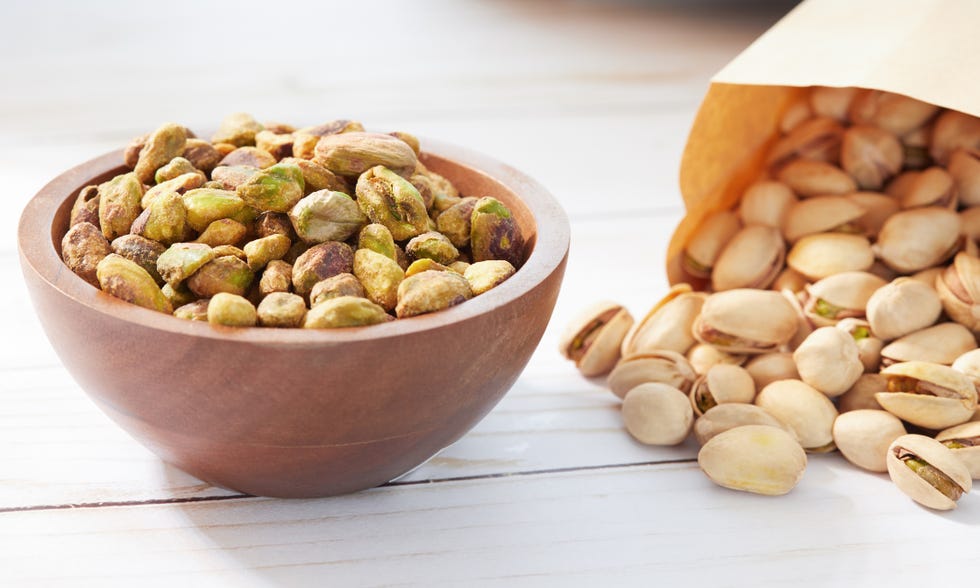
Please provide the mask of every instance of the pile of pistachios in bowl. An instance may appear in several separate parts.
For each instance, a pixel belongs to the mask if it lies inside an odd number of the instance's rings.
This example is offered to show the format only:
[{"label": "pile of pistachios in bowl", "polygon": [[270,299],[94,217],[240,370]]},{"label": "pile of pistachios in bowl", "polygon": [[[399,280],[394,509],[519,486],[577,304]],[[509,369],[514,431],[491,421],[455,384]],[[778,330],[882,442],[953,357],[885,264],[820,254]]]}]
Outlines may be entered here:
[{"label": "pile of pistachios in bowl", "polygon": [[507,205],[492,197],[463,197],[448,179],[429,169],[419,160],[420,142],[411,133],[367,133],[359,121],[339,120],[300,129],[277,123],[262,124],[246,113],[227,116],[209,142],[198,138],[184,126],[169,123],[133,140],[124,153],[125,164],[131,171],[80,191],[71,211],[70,226],[62,241],[62,258],[74,273],[114,297],[180,318],[227,326],[334,328],[371,325],[446,309],[494,288],[515,273],[524,260],[525,238]]},{"label": "pile of pistachios in bowl", "polygon": [[952,509],[980,474],[980,353],[976,338],[980,328],[980,119],[892,93],[852,88],[813,87],[783,113],[763,171],[731,210],[710,211],[687,241],[682,262],[690,283],[679,283],[638,322],[616,302],[597,303],[567,327],[560,349],[588,377],[607,375],[608,388],[621,399],[625,429],[642,444],[671,445],[683,442],[692,431],[701,447],[697,462],[710,480],[727,488],[777,496],[791,491],[804,475],[808,454],[838,451],[853,465],[872,472],[887,472],[897,487],[920,504],[936,509]]}]

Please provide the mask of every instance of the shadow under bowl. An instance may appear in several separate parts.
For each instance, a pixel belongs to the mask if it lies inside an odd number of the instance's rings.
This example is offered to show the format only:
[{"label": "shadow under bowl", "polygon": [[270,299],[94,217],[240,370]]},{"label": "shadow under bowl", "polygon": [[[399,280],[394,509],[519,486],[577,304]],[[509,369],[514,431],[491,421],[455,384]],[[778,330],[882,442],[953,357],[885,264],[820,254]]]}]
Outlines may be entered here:
[{"label": "shadow under bowl", "polygon": [[569,244],[569,221],[558,203],[541,185],[515,169],[477,153],[436,141],[425,141],[433,150],[420,156],[426,166],[450,179],[464,195],[495,196],[510,208],[527,239],[526,261],[516,274],[492,291],[444,311],[367,327],[326,330],[215,327],[206,323],[187,321],[139,307],[103,293],[72,273],[60,259],[60,241],[67,229],[71,206],[80,189],[124,172],[121,149],[80,165],[51,180],[28,204],[20,219],[18,238],[21,266],[34,306],[50,342],[74,379],[108,416],[164,460],[209,483],[253,495],[284,497],[314,497],[348,493],[382,484],[414,468],[466,433],[496,405],[525,367],[549,321],[562,280]]}]

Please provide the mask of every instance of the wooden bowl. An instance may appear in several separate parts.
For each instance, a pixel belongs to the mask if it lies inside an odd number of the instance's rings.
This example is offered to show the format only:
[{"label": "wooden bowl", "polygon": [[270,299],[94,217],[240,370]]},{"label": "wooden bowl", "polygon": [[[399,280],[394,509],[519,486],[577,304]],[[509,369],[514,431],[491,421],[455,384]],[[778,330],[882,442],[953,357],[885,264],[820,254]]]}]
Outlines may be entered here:
[{"label": "wooden bowl", "polygon": [[282,497],[313,497],[346,493],[382,484],[412,469],[463,435],[490,411],[513,384],[528,361],[550,319],[564,271],[569,243],[569,220],[555,199],[538,183],[511,167],[458,147],[427,140],[433,151],[420,157],[427,167],[449,178],[464,195],[492,195],[508,205],[528,239],[526,262],[515,275],[494,290],[445,311],[368,327],[330,330],[227,328],[179,319],[133,305],[101,292],[72,273],[60,259],[60,241],[67,229],[71,205],[81,188],[124,172],[121,149],[72,168],[50,182],[29,202],[20,219],[18,238],[21,265],[35,308],[52,346],[77,382],[109,417],[166,461],[207,482],[249,494]]}]

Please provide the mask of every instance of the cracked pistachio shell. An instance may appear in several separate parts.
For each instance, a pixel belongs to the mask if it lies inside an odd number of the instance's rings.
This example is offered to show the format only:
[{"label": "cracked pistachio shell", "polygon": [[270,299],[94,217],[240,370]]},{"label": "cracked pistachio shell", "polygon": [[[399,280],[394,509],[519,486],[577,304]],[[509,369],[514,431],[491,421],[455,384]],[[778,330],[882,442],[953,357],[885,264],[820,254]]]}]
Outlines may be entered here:
[{"label": "cracked pistachio shell", "polygon": [[388,311],[395,309],[398,303],[398,294],[400,285],[407,275],[393,259],[371,249],[363,248],[354,252],[353,263],[353,274],[361,283],[368,299]]},{"label": "cracked pistachio shell", "polygon": [[789,302],[780,293],[750,289],[736,289],[710,295],[704,303],[701,313],[693,325],[693,334],[699,342],[711,344],[725,352],[758,354],[776,350],[793,336],[797,328],[797,313]]},{"label": "cracked pistachio shell", "polygon": [[316,144],[313,160],[336,174],[343,176],[359,176],[375,166],[382,166],[401,176],[410,175],[415,169],[418,162],[417,156],[410,146],[400,139],[385,134],[362,132],[351,132],[324,136]]},{"label": "cracked pistachio shell", "polygon": [[73,226],[82,222],[88,222],[99,228],[99,201],[98,186],[90,185],[82,188],[73,204],[70,215],[69,226]]},{"label": "cracked pistachio shell", "polygon": [[700,416],[713,407],[721,404],[732,403],[738,403],[751,404],[756,394],[756,388],[751,375],[743,367],[727,364],[718,364],[709,369],[707,373],[699,377],[692,386],[690,393],[690,402],[695,414]]},{"label": "cracked pistachio shell", "polygon": [[931,167],[921,171],[910,183],[900,200],[901,208],[906,209],[924,207],[934,207],[947,208],[955,211],[958,203],[958,197],[953,177],[944,169],[940,167]]},{"label": "cracked pistachio shell", "polygon": [[791,434],[780,428],[764,425],[745,425],[719,433],[706,442],[698,454],[698,463],[702,470],[712,482],[729,489],[767,495],[783,495],[792,490],[803,476],[807,462],[805,452]]},{"label": "cracked pistachio shell", "polygon": [[897,200],[887,195],[875,192],[855,192],[844,197],[864,210],[864,214],[853,221],[854,225],[869,238],[875,238],[884,224],[889,218],[900,210],[900,206]]},{"label": "cracked pistachio shell", "polygon": [[[972,381],[965,375],[947,366],[919,361],[909,361],[889,366],[881,371],[887,382],[887,390],[876,393],[875,398],[884,409],[909,423],[931,429],[942,429],[966,422],[972,417],[977,406],[977,391]],[[904,390],[909,388],[926,391],[922,393],[888,390]]]},{"label": "cracked pistachio shell", "polygon": [[247,265],[254,271],[258,271],[265,267],[270,261],[281,259],[288,251],[291,245],[289,238],[284,235],[278,234],[275,234],[253,240],[246,244],[243,249],[246,256]]},{"label": "cracked pistachio shell", "polygon": [[347,296],[342,296],[321,302],[315,306],[306,313],[304,328],[340,328],[366,326],[378,324],[394,320],[381,307],[367,299],[361,297]]},{"label": "cracked pistachio shell", "polygon": [[690,403],[684,393],[674,387],[661,383],[645,383],[632,388],[624,397],[621,409],[626,430],[638,441],[647,445],[676,445],[682,443],[690,431],[694,418]]},{"label": "cracked pistachio shell", "polygon": [[357,279],[355,275],[348,273],[342,273],[318,282],[311,291],[310,296],[311,307],[330,299],[342,296],[347,296],[366,297],[366,292],[361,282]]},{"label": "cracked pistachio shell", "polygon": [[685,270],[694,277],[709,278],[716,260],[733,236],[741,230],[741,224],[737,215],[733,212],[726,210],[713,213],[706,217],[691,236],[685,248],[684,263]]},{"label": "cracked pistachio shell", "polygon": [[191,243],[177,243],[170,246],[167,250],[160,254],[157,260],[157,271],[164,280],[174,288],[206,264],[213,260],[215,256],[213,249],[205,244]]},{"label": "cracked pistachio shell", "polygon": [[700,343],[696,343],[687,352],[685,356],[695,371],[699,375],[703,375],[712,367],[719,364],[742,365],[746,360],[746,355],[736,355],[723,352],[710,345]]},{"label": "cracked pistachio shell", "polygon": [[390,232],[384,225],[375,223],[365,226],[360,232],[358,238],[358,249],[369,249],[397,261],[396,246],[393,238]]},{"label": "cracked pistachio shell", "polygon": [[506,260],[517,268],[523,263],[525,241],[521,230],[510,210],[500,201],[491,197],[482,197],[475,203],[471,217],[471,233],[470,246],[474,262],[496,259]]},{"label": "cracked pistachio shell", "polygon": [[182,305],[175,309],[173,313],[175,317],[185,320],[207,322],[207,310],[211,299],[201,299],[192,301]]},{"label": "cracked pistachio shell", "polygon": [[303,325],[307,310],[303,297],[291,293],[277,292],[264,297],[257,307],[257,320],[259,325],[264,327],[285,328],[295,328]]},{"label": "cracked pistachio shell", "polygon": [[903,136],[921,127],[931,119],[939,109],[937,106],[902,95],[884,91],[874,90],[862,90],[852,103],[848,113],[851,121],[856,124],[864,124],[873,125],[897,136]]},{"label": "cracked pistachio shell", "polygon": [[693,369],[685,357],[675,352],[663,350],[622,358],[608,375],[607,383],[611,391],[617,396],[622,398],[633,388],[641,384],[651,382],[657,382],[669,385],[685,393],[689,392],[697,376]]},{"label": "cracked pistachio shell", "polygon": [[874,254],[870,244],[865,236],[835,233],[820,233],[804,237],[795,243],[786,258],[787,263],[790,267],[812,280],[818,280],[834,274],[849,271],[866,271],[874,264]]},{"label": "cracked pistachio shell", "polygon": [[936,440],[948,447],[967,469],[972,479],[980,479],[980,422],[972,421],[943,430],[936,436]]},{"label": "cracked pistachio shell", "polygon": [[829,117],[816,116],[801,123],[776,143],[770,151],[767,160],[767,164],[771,169],[776,170],[795,159],[804,159],[820,161],[836,161],[839,157],[840,145],[843,132],[843,128],[839,121]]},{"label": "cracked pistachio shell", "polygon": [[[956,502],[962,494],[969,493],[972,488],[972,479],[965,465],[961,463],[951,450],[938,441],[922,435],[910,434],[895,439],[889,447],[886,456],[886,465],[890,478],[900,490],[921,505],[938,510],[951,510],[956,508]],[[915,463],[918,471],[907,462]]]},{"label": "cracked pistachio shell", "polygon": [[975,149],[980,148],[980,120],[976,117],[954,110],[947,110],[937,117],[933,129],[930,145],[930,154],[935,162],[940,165],[947,165],[953,153],[958,149]]},{"label": "cracked pistachio shell", "polygon": [[187,222],[195,231],[204,231],[212,222],[224,218],[228,218],[241,211],[244,206],[244,202],[234,191],[204,188],[190,190],[182,195],[182,200],[187,213]]},{"label": "cracked pistachio shell", "polygon": [[813,117],[813,113],[808,100],[798,100],[789,106],[780,118],[779,127],[780,132],[785,135],[805,121]]},{"label": "cracked pistachio shell", "polygon": [[469,285],[465,278],[451,271],[425,271],[404,279],[398,286],[396,312],[397,318],[405,318],[446,309],[470,299],[473,295]]},{"label": "cracked pistachio shell", "polygon": [[185,127],[172,123],[165,123],[151,133],[147,138],[140,152],[134,169],[134,173],[141,183],[151,183],[157,170],[175,158],[183,154],[187,138],[187,131]]},{"label": "cracked pistachio shell", "polygon": [[772,382],[787,379],[799,379],[799,374],[791,353],[787,352],[773,352],[754,356],[745,364],[745,368],[753,379],[756,389],[760,390]]},{"label": "cracked pistachio shell", "polygon": [[708,295],[698,292],[694,292],[688,284],[679,284],[672,287],[666,296],[656,303],[643,319],[635,323],[623,341],[622,348],[622,355],[627,356],[637,353],[664,349],[683,354],[696,342],[690,331]]},{"label": "cracked pistachio shell", "polygon": [[853,87],[836,87],[816,86],[811,89],[809,96],[809,102],[811,109],[816,115],[830,117],[842,121],[846,121],[848,117],[848,112],[859,90]]},{"label": "cracked pistachio shell", "polygon": [[99,225],[104,236],[110,241],[121,235],[128,234],[133,223],[142,211],[141,202],[143,195],[143,185],[134,173],[128,173],[117,176],[98,186],[99,202]]},{"label": "cracked pistachio shell", "polygon": [[130,232],[167,245],[183,240],[188,234],[187,213],[182,201],[182,196],[174,191],[157,197],[150,204],[134,221]]},{"label": "cracked pistachio shell", "polygon": [[915,360],[947,365],[951,365],[958,357],[967,352],[977,348],[976,340],[968,329],[957,323],[945,322],[913,332],[893,341],[884,347],[881,352],[882,360],[887,364]]},{"label": "cracked pistachio shell", "polygon": [[694,435],[699,445],[703,446],[712,438],[721,433],[738,427],[750,425],[765,425],[786,430],[783,424],[763,409],[753,404],[731,403],[716,405],[695,420],[693,428]]},{"label": "cracked pistachio shell", "polygon": [[97,267],[104,258],[113,252],[109,242],[95,225],[87,222],[82,222],[71,227],[64,236],[61,243],[62,258],[66,265],[77,275],[94,286],[98,286]]},{"label": "cracked pistachio shell", "polygon": [[188,191],[202,187],[206,180],[200,173],[187,173],[165,181],[153,186],[146,190],[141,199],[140,206],[145,209],[149,207],[155,198],[161,195],[175,192],[179,194],[184,194]]},{"label": "cracked pistachio shell", "polygon": [[236,149],[224,156],[217,166],[222,167],[240,167],[260,169],[266,169],[276,163],[276,158],[266,151],[257,147],[249,146],[245,146]]},{"label": "cracked pistachio shell", "polygon": [[955,251],[960,234],[959,219],[956,213],[945,208],[927,207],[902,211],[889,218],[879,234],[876,246],[878,256],[889,266],[902,273],[911,273],[939,264],[949,258]]},{"label": "cracked pistachio shell", "polygon": [[827,162],[808,159],[796,159],[783,166],[776,177],[785,184],[799,196],[804,198],[821,195],[842,195],[856,191],[857,186],[853,178],[837,166]]},{"label": "cracked pistachio shell", "polygon": [[443,234],[457,247],[464,247],[469,244],[471,231],[471,220],[473,209],[479,199],[474,197],[466,197],[442,212],[436,219],[438,231]]},{"label": "cracked pistachio shell", "polygon": [[308,243],[321,243],[327,241],[342,241],[356,233],[367,224],[368,220],[354,200],[344,193],[322,190],[308,195],[297,202],[289,212],[289,217],[298,237]]},{"label": "cracked pistachio shell", "polygon": [[883,340],[888,341],[925,328],[935,323],[942,311],[942,306],[939,296],[933,288],[921,282],[907,278],[898,278],[875,291],[869,299],[866,308],[866,314],[873,333]]},{"label": "cracked pistachio shell", "polygon": [[222,165],[214,169],[212,173],[212,184],[217,183],[219,188],[227,190],[234,191],[240,186],[244,184],[261,170],[256,167],[242,165],[232,166]]},{"label": "cracked pistachio shell", "polygon": [[385,167],[377,166],[366,171],[358,177],[356,189],[357,202],[364,214],[374,223],[382,224],[389,230],[396,241],[402,241],[428,231],[428,218],[423,201],[417,190],[406,180]]},{"label": "cracked pistachio shell", "polygon": [[515,273],[516,269],[508,261],[502,260],[488,260],[470,264],[463,273],[464,278],[469,282],[471,289],[475,295],[479,295],[497,286],[502,283]]},{"label": "cracked pistachio shell", "polygon": [[738,214],[743,224],[748,225],[760,225],[778,228],[782,228],[786,216],[791,207],[798,201],[792,190],[783,183],[775,181],[760,181],[751,185],[744,193],[739,205]]},{"label": "cracked pistachio shell", "polygon": [[173,311],[171,304],[164,295],[157,284],[147,271],[135,263],[117,254],[109,254],[100,261],[96,268],[97,279],[101,289],[106,293],[130,303],[138,305],[148,309],[169,314]]},{"label": "cracked pistachio shell", "polygon": [[854,384],[864,371],[864,366],[860,359],[856,343],[850,335],[833,327],[822,327],[812,332],[792,354],[802,381],[829,397],[835,397],[844,393]]},{"label": "cracked pistachio shell", "polygon": [[257,313],[255,307],[245,298],[239,295],[225,292],[216,293],[210,300],[207,309],[207,319],[210,324],[217,325],[239,327],[246,327],[255,326],[257,319]]},{"label": "cracked pistachio shell", "polygon": [[838,322],[835,327],[851,336],[857,346],[860,360],[864,367],[864,372],[877,372],[881,362],[881,351],[884,345],[883,341],[874,335],[867,321],[853,318],[847,318]]},{"label": "cracked pistachio shell", "polygon": [[160,255],[168,248],[164,245],[137,235],[124,235],[112,241],[111,246],[113,252],[136,263],[145,269],[154,279],[161,286],[164,282],[157,269],[157,263]]},{"label": "cracked pistachio shell", "polygon": [[405,250],[410,259],[416,260],[421,259],[431,259],[441,264],[446,265],[455,261],[459,254],[458,250],[445,235],[435,231],[429,231],[412,238],[406,245]]},{"label": "cracked pistachio shell", "polygon": [[277,163],[252,175],[247,181],[237,187],[236,192],[247,205],[259,211],[287,212],[303,198],[304,192],[304,182],[302,172],[297,166],[290,164]]},{"label": "cracked pistachio shell", "polygon": [[194,174],[198,175],[202,184],[207,180],[207,176],[202,172],[194,167],[190,161],[183,157],[175,157],[169,162],[157,170],[154,177],[154,182],[158,185],[165,182],[186,174]]},{"label": "cracked pistachio shell", "polygon": [[281,158],[280,163],[294,165],[300,169],[304,180],[304,190],[306,195],[323,190],[335,191],[347,194],[351,193],[351,188],[346,179],[338,176],[323,166],[309,160],[290,157]]},{"label": "cracked pistachio shell", "polygon": [[187,287],[196,295],[200,297],[211,297],[222,292],[244,296],[252,282],[254,278],[254,273],[245,262],[235,256],[220,256],[207,263],[191,275],[186,282]]},{"label": "cracked pistachio shell", "polygon": [[960,204],[969,207],[980,205],[980,151],[974,150],[959,149],[952,153],[947,170],[954,182]]},{"label": "cracked pistachio shell", "polygon": [[211,136],[211,143],[227,143],[238,147],[251,145],[255,145],[255,135],[264,129],[263,125],[247,113],[241,112],[231,114],[225,117],[220,124],[218,130]]},{"label": "cracked pistachio shell", "polygon": [[886,457],[889,447],[894,440],[908,432],[899,419],[886,411],[862,409],[839,414],[833,425],[833,437],[835,445],[849,462],[863,469],[874,472],[887,472]]},{"label": "cracked pistachio shell", "polygon": [[221,154],[207,141],[194,138],[188,138],[186,142],[182,157],[189,161],[195,169],[205,173],[210,173],[222,158]]},{"label": "cracked pistachio shell", "polygon": [[865,209],[848,198],[843,196],[818,196],[798,202],[789,210],[782,228],[782,234],[791,244],[808,235],[828,232],[841,233],[861,233],[860,220],[865,215]]},{"label": "cracked pistachio shell", "polygon": [[563,356],[572,361],[583,375],[589,377],[605,374],[611,370],[619,359],[621,345],[634,321],[628,310],[615,302],[600,301],[581,311],[566,327],[559,339],[559,350]]},{"label": "cracked pistachio shell", "polygon": [[760,225],[751,225],[744,228],[735,235],[722,251],[715,263],[711,277],[713,289],[717,291],[745,288],[767,288],[783,269],[785,258],[785,246],[778,229]]},{"label": "cracked pistachio shell", "polygon": [[980,330],[980,307],[977,303],[980,298],[980,259],[973,257],[961,252],[956,255],[953,263],[940,273],[935,282],[935,286],[943,307],[951,319],[975,332]]},{"label": "cracked pistachio shell", "polygon": [[817,326],[832,326],[842,319],[865,316],[868,301],[875,291],[886,285],[886,281],[870,273],[869,272],[845,272],[826,277],[806,287],[807,298],[803,307],[807,318]]},{"label": "cracked pistachio shell", "polygon": [[877,127],[865,125],[855,125],[844,131],[841,147],[841,166],[856,182],[862,190],[878,190],[892,177],[901,170],[904,159],[903,145],[895,135]]},{"label": "cracked pistachio shell", "polygon": [[235,220],[228,218],[224,218],[212,221],[198,237],[194,242],[207,244],[212,247],[227,245],[235,246],[245,238],[248,232],[248,228],[243,224]]},{"label": "cracked pistachio shell", "polygon": [[874,395],[887,389],[887,378],[879,373],[866,373],[861,376],[850,389],[838,398],[838,408],[841,413],[863,409],[883,410],[881,406],[877,401]]},{"label": "cracked pistachio shell", "polygon": [[292,285],[292,265],[284,261],[278,260],[273,260],[268,263],[262,273],[259,282],[259,292],[260,296],[265,296],[275,292],[289,292]]},{"label": "cracked pistachio shell", "polygon": [[824,453],[834,450],[832,431],[833,424],[838,415],[837,409],[827,396],[804,382],[797,380],[781,380],[769,384],[756,395],[755,404],[761,407],[778,419],[794,433],[805,450],[812,453]]},{"label": "cracked pistachio shell", "polygon": [[341,273],[353,273],[354,254],[350,246],[341,242],[329,241],[311,247],[297,257],[293,265],[292,278],[295,293],[304,296],[308,295],[316,283],[325,279]]}]

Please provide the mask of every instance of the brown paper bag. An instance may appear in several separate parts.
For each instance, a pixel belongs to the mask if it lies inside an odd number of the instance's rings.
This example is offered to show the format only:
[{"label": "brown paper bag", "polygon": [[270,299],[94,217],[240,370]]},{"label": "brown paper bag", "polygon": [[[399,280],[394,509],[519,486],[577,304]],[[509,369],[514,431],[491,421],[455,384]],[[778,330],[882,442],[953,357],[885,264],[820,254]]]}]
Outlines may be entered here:
[{"label": "brown paper bag", "polygon": [[814,85],[874,89],[904,94],[926,102],[980,116],[980,79],[976,66],[980,43],[980,0],[807,0],[788,14],[714,77],[695,120],[681,161],[680,188],[687,212],[670,241],[667,260],[668,278],[672,284],[687,280],[680,263],[687,238],[709,212],[732,207],[761,170],[767,151],[778,135],[778,123],[786,108],[805,92],[802,88]]}]

